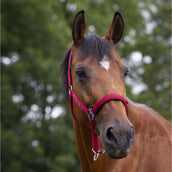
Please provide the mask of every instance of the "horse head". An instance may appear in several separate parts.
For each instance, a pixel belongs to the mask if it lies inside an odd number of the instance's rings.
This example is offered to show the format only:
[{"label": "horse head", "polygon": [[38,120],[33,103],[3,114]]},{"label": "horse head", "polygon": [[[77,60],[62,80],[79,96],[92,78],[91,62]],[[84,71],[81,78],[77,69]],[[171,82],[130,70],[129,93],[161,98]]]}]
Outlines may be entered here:
[{"label": "horse head", "polygon": [[[86,30],[86,25],[84,17],[84,11],[80,11],[76,16],[73,23],[72,34],[73,41],[72,42],[72,53],[71,76],[73,89],[81,102],[87,107],[91,108],[103,97],[110,94],[115,94],[120,95],[126,99],[127,99],[125,85],[125,76],[127,75],[128,71],[127,67],[122,61],[120,57],[115,50],[114,47],[120,40],[122,36],[124,29],[124,22],[122,16],[117,12],[114,16],[112,23],[109,30],[106,35],[102,38],[95,34],[85,34]],[[110,101],[104,104],[95,117],[94,124],[95,132],[97,132],[100,137],[103,147],[107,155],[111,158],[122,158],[128,155],[135,137],[134,128],[127,116],[126,109],[124,105],[121,101]],[[84,115],[80,115],[79,113],[75,113],[76,119],[82,124],[88,124],[88,118]],[[74,108],[74,111],[78,111],[77,104]]]}]

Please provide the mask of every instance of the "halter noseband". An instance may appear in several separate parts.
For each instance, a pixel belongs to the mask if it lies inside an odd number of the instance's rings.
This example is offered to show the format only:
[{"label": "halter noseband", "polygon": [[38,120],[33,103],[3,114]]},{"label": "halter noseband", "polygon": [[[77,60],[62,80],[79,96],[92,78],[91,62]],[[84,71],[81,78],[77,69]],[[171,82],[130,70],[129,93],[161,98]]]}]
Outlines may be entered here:
[{"label": "halter noseband", "polygon": [[72,86],[71,77],[71,68],[72,54],[72,50],[71,50],[69,58],[68,71],[68,80],[69,96],[69,100],[71,113],[74,120],[76,120],[76,119],[73,112],[72,101],[72,97],[79,107],[85,112],[88,117],[90,123],[92,139],[92,150],[94,153],[94,161],[96,161],[99,155],[105,152],[102,148],[102,150],[99,149],[98,138],[97,134],[95,133],[94,132],[94,126],[93,121],[95,116],[101,108],[102,108],[104,104],[112,100],[119,101],[120,101],[124,104],[126,111],[127,116],[128,114],[128,105],[127,107],[128,102],[121,95],[115,94],[110,94],[105,96],[96,103],[92,108],[88,108],[80,102],[80,101],[73,90]]}]

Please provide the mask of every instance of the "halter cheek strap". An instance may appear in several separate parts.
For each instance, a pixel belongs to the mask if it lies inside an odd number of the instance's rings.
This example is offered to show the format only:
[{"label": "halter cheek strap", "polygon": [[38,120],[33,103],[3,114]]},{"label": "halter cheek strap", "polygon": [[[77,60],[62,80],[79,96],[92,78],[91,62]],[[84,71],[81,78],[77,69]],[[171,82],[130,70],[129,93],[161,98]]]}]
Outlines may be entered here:
[{"label": "halter cheek strap", "polygon": [[126,110],[126,114],[128,114],[128,105],[127,107],[128,102],[120,95],[116,94],[110,94],[105,96],[96,103],[93,107],[94,108],[88,108],[84,105],[81,102],[78,98],[73,90],[72,86],[71,77],[71,66],[72,56],[72,52],[71,50],[69,58],[68,71],[68,78],[69,96],[70,108],[73,119],[76,120],[73,110],[72,103],[72,97],[76,103],[85,113],[88,117],[90,123],[92,139],[92,150],[94,153],[94,161],[96,161],[99,155],[105,152],[102,148],[102,150],[99,149],[98,138],[97,134],[94,131],[94,123],[93,123],[95,116],[98,112],[103,106],[106,103],[112,100],[119,101],[121,101],[124,105]]}]

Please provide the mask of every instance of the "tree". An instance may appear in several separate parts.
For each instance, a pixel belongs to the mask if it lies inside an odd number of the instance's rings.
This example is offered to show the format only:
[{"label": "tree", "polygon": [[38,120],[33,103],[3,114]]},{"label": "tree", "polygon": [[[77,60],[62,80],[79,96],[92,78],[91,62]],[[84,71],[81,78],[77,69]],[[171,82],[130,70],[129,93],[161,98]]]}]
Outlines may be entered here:
[{"label": "tree", "polygon": [[[59,68],[60,61],[68,47],[65,44],[65,40],[61,34],[61,28],[68,32],[68,28],[63,17],[60,4],[54,1],[46,1],[43,3],[40,1],[28,1],[19,0],[15,1],[2,1],[3,8],[2,11],[2,22],[3,26],[2,31],[2,50],[1,54],[2,80],[2,86],[1,90],[2,94],[2,132],[2,171],[13,171],[14,169],[17,171],[48,171],[52,170],[57,171],[68,169],[77,168],[78,160],[76,154],[76,149],[74,146],[71,118],[69,121],[68,116],[56,118],[50,115],[54,108],[59,109],[61,106],[61,87],[57,86],[60,85]],[[56,11],[61,10],[58,21]],[[70,141],[71,143],[71,147],[68,146],[62,147]],[[69,165],[63,166],[64,162]],[[64,110],[60,113],[64,115]],[[60,141],[56,147],[58,139]]]}]

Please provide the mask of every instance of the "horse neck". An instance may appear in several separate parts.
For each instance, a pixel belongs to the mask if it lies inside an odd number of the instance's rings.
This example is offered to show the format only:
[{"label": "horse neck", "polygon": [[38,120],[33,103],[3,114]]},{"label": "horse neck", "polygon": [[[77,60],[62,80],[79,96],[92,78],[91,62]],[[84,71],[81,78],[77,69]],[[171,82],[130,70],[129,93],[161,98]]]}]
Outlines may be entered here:
[{"label": "horse neck", "polygon": [[[129,104],[128,105],[128,117],[130,121],[133,125],[135,129],[136,134],[148,134],[149,131],[152,131],[153,128],[152,127],[156,128],[157,131],[162,129],[165,126],[169,128],[167,129],[171,129],[168,127],[170,126],[168,122],[160,115],[155,111],[147,106],[143,104],[136,103],[128,99]],[[146,125],[150,127],[148,127],[144,126]]]},{"label": "horse neck", "polygon": [[[90,153],[91,145],[91,136],[89,132],[90,132],[90,130],[81,124],[80,125],[78,121],[73,120],[73,124],[75,137],[75,140],[77,148],[80,161],[82,169],[82,171],[89,171],[87,172],[91,171],[90,169],[91,163],[90,165],[91,155],[91,151]],[[83,114],[78,114],[81,115],[85,115]]]},{"label": "horse neck", "polygon": [[[145,124],[151,123],[149,122],[153,121],[150,119],[153,117],[158,118],[159,114],[158,116],[154,115],[152,116],[153,113],[157,113],[148,107],[142,104],[136,103],[132,101],[128,98],[128,118],[133,125],[135,130],[135,133],[139,135],[143,133],[145,134],[146,130],[149,130],[148,126],[146,129]],[[156,120],[157,122],[157,119],[153,119]]]}]

